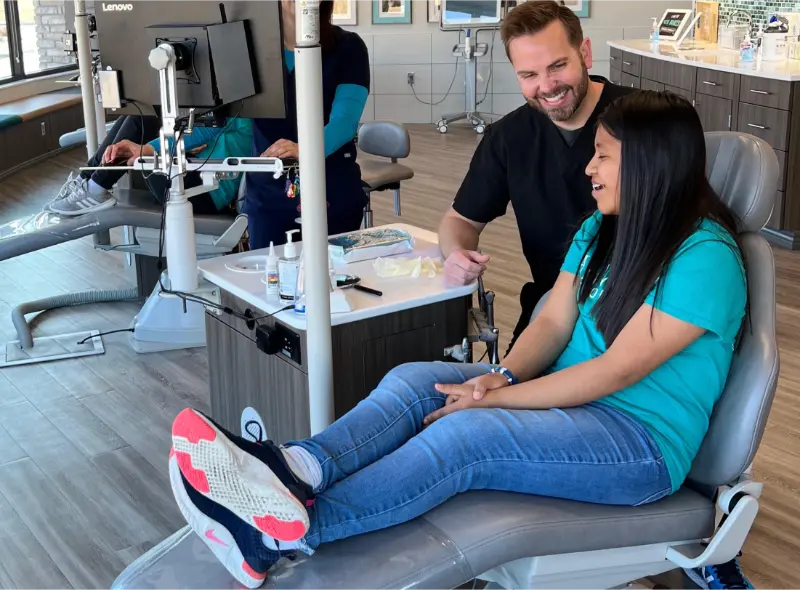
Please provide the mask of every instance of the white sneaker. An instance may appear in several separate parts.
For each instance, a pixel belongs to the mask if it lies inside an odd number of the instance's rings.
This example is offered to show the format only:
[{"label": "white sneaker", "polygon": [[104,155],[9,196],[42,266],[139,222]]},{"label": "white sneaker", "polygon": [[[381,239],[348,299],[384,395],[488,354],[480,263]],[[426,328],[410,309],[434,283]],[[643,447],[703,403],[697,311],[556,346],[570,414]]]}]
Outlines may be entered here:
[{"label": "white sneaker", "polygon": [[267,434],[265,426],[262,419],[256,410],[251,407],[246,407],[242,412],[240,424],[241,432],[241,436],[246,439],[256,443],[267,441]]},{"label": "white sneaker", "polygon": [[109,208],[116,204],[116,198],[108,191],[95,195],[90,192],[87,180],[79,175],[74,176],[71,172],[69,178],[62,187],[56,198],[47,205],[45,209],[64,216],[76,216],[94,212]]}]

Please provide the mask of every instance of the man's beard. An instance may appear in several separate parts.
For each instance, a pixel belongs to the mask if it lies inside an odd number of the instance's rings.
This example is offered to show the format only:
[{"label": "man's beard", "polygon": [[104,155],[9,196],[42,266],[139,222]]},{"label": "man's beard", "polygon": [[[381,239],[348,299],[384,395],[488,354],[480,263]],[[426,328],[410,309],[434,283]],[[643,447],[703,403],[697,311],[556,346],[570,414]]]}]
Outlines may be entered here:
[{"label": "man's beard", "polygon": [[[565,84],[560,85],[554,90],[544,95],[540,93],[534,98],[525,98],[529,105],[544,113],[553,121],[565,121],[571,118],[581,105],[587,94],[590,80],[588,70],[581,59],[582,71],[582,76],[580,84],[576,87],[569,86]],[[546,102],[540,97],[544,96],[551,97],[561,94],[562,92],[566,92],[568,97],[571,93],[574,98],[571,103],[562,107],[554,108],[546,108]]]}]

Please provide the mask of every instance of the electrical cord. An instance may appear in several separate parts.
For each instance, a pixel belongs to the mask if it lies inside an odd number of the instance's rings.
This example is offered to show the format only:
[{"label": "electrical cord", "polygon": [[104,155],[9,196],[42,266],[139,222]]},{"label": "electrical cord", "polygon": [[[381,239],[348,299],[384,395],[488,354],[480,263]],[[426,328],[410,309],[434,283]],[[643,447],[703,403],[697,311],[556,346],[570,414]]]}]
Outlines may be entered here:
[{"label": "electrical cord", "polygon": [[486,100],[491,82],[493,74],[494,64],[493,58],[493,54],[497,29],[494,29],[492,35],[492,40],[490,52],[489,65],[489,75],[486,84],[483,98],[476,103],[476,108]]},{"label": "electrical cord", "polygon": [[[454,72],[448,89],[442,99],[437,102],[427,102],[421,99],[416,93],[415,87],[414,83],[410,84],[412,91],[412,93],[417,101],[423,104],[431,106],[435,106],[442,103],[449,95],[451,91],[457,75],[460,56],[456,56],[456,59],[454,63]],[[461,35],[461,31],[458,32],[459,36],[458,43],[460,44]]]},{"label": "electrical cord", "polygon": [[127,332],[134,332],[134,328],[127,328],[123,329],[117,329],[99,333],[99,334],[90,335],[85,338],[77,343],[77,345],[81,345],[95,337],[99,337],[108,335],[116,333]]}]

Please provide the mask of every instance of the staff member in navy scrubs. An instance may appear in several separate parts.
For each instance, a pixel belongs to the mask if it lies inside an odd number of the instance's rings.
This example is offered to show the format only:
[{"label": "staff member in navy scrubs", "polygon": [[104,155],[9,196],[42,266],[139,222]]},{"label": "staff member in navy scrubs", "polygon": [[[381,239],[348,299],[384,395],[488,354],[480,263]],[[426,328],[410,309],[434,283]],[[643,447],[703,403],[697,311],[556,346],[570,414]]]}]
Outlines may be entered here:
[{"label": "staff member in navy scrubs", "polygon": [[[323,98],[328,228],[329,235],[358,230],[361,224],[366,198],[362,185],[360,168],[356,161],[357,153],[355,140],[361,115],[369,93],[370,73],[367,46],[357,34],[332,25],[333,0],[320,2],[320,42],[322,49]],[[245,207],[249,220],[250,248],[255,249],[268,247],[271,240],[276,246],[286,242],[285,231],[300,228],[295,220],[300,216],[300,197],[295,193],[289,195],[286,176],[276,179],[266,173],[251,173],[246,176],[247,181]],[[282,0],[281,7],[283,30],[286,99],[286,119],[254,119],[253,140],[255,154],[284,159],[298,159],[295,71],[294,66],[295,31],[294,0]],[[300,162],[299,191],[303,185],[303,170]]]}]

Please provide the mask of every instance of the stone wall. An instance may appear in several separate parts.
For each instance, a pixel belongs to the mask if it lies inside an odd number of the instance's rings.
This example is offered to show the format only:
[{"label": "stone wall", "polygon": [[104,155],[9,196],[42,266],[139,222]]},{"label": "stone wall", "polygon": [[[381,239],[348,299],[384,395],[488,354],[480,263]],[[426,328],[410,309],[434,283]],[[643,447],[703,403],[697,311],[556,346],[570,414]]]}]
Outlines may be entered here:
[{"label": "stone wall", "polygon": [[74,29],[74,25],[67,26],[65,19],[64,0],[33,0],[35,8],[35,16],[36,36],[40,70],[54,68],[76,63],[76,58],[64,51],[62,44],[62,36],[65,31]]}]

